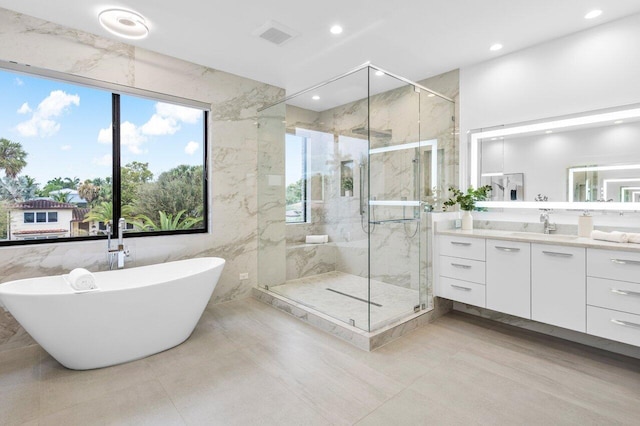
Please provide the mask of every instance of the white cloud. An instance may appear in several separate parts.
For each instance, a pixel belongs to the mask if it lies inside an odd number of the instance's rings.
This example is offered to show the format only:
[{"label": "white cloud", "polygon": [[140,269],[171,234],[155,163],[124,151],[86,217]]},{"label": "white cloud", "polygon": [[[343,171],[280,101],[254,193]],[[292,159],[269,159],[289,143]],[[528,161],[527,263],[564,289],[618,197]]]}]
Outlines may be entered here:
[{"label": "white cloud", "polygon": [[63,145],[59,148],[63,151],[68,151],[72,149],[71,145]]},{"label": "white cloud", "polygon": [[98,137],[98,142],[106,144],[111,144],[112,140],[112,128],[110,125],[109,127],[102,129],[99,130]]},{"label": "white cloud", "polygon": [[112,164],[112,157],[110,154],[106,154],[101,157],[97,158],[94,158],[92,162],[97,165],[100,166],[111,166]]},{"label": "white cloud", "polygon": [[203,115],[201,110],[170,104],[158,102],[155,106],[156,113],[152,115],[148,122],[141,127],[142,134],[157,136],[164,135],[171,135],[180,130],[180,123],[195,124]]},{"label": "white cloud", "polygon": [[[121,124],[120,129],[121,146],[125,146],[132,154],[141,154],[145,151],[141,150],[141,145],[147,141],[147,137],[141,133],[140,129],[134,124],[128,121]],[[98,134],[98,142],[107,144],[111,144],[112,140],[112,129],[111,126],[100,130]]]},{"label": "white cloud", "polygon": [[51,136],[58,132],[60,128],[60,124],[53,119],[68,111],[71,105],[79,106],[80,98],[78,95],[71,95],[61,90],[55,90],[50,93],[49,96],[42,100],[36,109],[32,114],[32,117],[28,120],[18,124],[16,128],[20,135],[27,137],[32,136],[38,136],[42,137]]},{"label": "white cloud", "polygon": [[24,81],[18,77],[16,77],[15,80],[15,84],[19,86],[23,86],[24,85]]},{"label": "white cloud", "polygon": [[147,139],[133,123],[127,121],[122,123],[120,127],[121,141],[121,146],[126,146],[130,152],[135,154],[139,154],[144,153],[140,147]]},{"label": "white cloud", "polygon": [[198,143],[194,141],[189,141],[191,142],[188,142],[184,149],[186,154],[192,155],[198,150],[199,146],[199,144]]},{"label": "white cloud", "polygon": [[22,105],[17,111],[18,114],[27,114],[32,112],[32,110],[29,106],[27,102],[26,102],[22,104]]},{"label": "white cloud", "polygon": [[181,128],[178,123],[174,118],[168,117],[163,117],[155,113],[141,128],[142,133],[155,136],[173,134]]}]

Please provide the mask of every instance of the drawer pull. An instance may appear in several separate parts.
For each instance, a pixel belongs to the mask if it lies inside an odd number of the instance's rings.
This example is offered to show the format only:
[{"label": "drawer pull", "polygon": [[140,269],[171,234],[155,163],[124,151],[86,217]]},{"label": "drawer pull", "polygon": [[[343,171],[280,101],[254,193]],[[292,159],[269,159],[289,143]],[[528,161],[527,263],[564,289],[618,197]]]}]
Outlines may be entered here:
[{"label": "drawer pull", "polygon": [[507,252],[516,252],[520,251],[520,248],[516,248],[500,246],[495,246],[496,249]]},{"label": "drawer pull", "polygon": [[616,259],[612,258],[611,261],[612,262],[616,264],[623,264],[640,265],[640,261],[634,260]]},{"label": "drawer pull", "polygon": [[456,263],[451,263],[451,265],[458,268],[467,269],[471,269],[471,266],[469,265],[460,264]]},{"label": "drawer pull", "polygon": [[615,319],[611,319],[611,322],[615,324],[627,327],[638,329],[640,329],[640,324],[637,324],[632,322],[619,320]]},{"label": "drawer pull", "polygon": [[462,246],[470,246],[471,244],[472,243],[464,242],[451,241],[450,243],[453,245]]},{"label": "drawer pull", "polygon": [[569,253],[556,252],[548,251],[542,251],[542,253],[550,256],[561,257],[573,257],[573,254]]},{"label": "drawer pull", "polygon": [[470,288],[457,285],[451,284],[451,287],[465,291],[471,291],[472,289]]},{"label": "drawer pull", "polygon": [[623,290],[612,288],[610,288],[610,291],[613,293],[621,295],[634,296],[640,296],[640,292],[638,292],[627,290]]}]

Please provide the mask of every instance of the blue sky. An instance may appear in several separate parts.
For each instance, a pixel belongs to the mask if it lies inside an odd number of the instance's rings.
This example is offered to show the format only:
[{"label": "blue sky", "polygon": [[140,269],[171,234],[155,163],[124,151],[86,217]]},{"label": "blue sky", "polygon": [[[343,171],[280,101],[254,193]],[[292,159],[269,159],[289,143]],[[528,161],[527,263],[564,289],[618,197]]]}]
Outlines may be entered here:
[{"label": "blue sky", "polygon": [[[111,92],[84,87],[22,74],[0,71],[0,137],[19,142],[28,153],[27,165],[20,175],[31,175],[42,187],[50,179],[57,177],[77,177],[81,180],[111,176],[110,154]],[[203,115],[201,111],[122,94],[121,99],[122,147],[122,165],[132,161],[147,162],[155,178],[162,172],[181,164],[197,165],[202,164],[203,142]]]}]

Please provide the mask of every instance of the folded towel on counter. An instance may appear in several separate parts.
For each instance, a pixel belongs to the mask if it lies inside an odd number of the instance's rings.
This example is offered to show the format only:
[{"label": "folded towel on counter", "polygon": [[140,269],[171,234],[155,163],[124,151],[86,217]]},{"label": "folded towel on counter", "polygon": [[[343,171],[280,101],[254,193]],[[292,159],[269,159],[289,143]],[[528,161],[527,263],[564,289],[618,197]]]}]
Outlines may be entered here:
[{"label": "folded towel on counter", "polygon": [[631,243],[640,244],[640,233],[627,233],[628,238],[628,242]]},{"label": "folded towel on counter", "polygon": [[591,238],[596,240],[600,240],[613,242],[620,243],[627,243],[629,240],[628,234],[626,233],[616,231],[610,232],[606,232],[595,230],[591,232]]},{"label": "folded towel on counter", "polygon": [[308,235],[305,242],[308,244],[319,244],[328,243],[328,235]]},{"label": "folded towel on counter", "polygon": [[77,292],[81,292],[93,290],[96,290],[97,288],[94,275],[89,271],[83,268],[76,268],[69,273],[67,280],[72,288]]}]

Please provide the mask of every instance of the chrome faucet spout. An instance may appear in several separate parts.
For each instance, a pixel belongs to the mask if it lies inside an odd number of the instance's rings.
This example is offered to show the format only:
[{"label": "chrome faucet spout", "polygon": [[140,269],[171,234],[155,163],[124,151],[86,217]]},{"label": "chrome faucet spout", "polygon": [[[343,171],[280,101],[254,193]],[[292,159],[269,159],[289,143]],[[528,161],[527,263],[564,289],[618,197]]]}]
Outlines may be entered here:
[{"label": "chrome faucet spout", "polygon": [[548,212],[542,212],[540,216],[540,220],[543,224],[544,230],[544,234],[549,234],[556,231],[556,224],[554,223],[550,223],[549,220],[549,216]]},{"label": "chrome faucet spout", "polygon": [[124,245],[123,233],[126,226],[126,222],[124,218],[120,218],[118,222],[118,249],[121,250],[123,249]]}]

